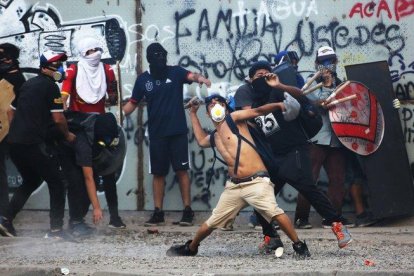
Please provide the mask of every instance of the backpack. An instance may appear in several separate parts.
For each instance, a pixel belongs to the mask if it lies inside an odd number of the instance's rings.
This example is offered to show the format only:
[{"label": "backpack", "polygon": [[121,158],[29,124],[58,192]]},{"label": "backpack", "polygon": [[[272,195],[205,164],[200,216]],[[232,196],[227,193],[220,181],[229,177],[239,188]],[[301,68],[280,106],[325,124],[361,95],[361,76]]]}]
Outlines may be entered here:
[{"label": "backpack", "polygon": [[[225,118],[226,122],[231,130],[233,134],[237,136],[238,140],[238,144],[234,169],[234,174],[237,174],[238,167],[242,140],[252,147],[259,155],[264,163],[265,166],[271,175],[277,175],[277,169],[276,164],[270,145],[266,141],[264,135],[254,127],[248,124],[248,128],[254,142],[254,144],[242,135],[240,133],[238,128],[234,121],[228,113]],[[209,189],[215,162],[217,159],[224,164],[227,165],[225,161],[218,157],[215,150],[215,142],[214,135],[216,131],[215,129],[210,135],[210,144],[213,151],[213,155],[214,159],[212,166],[207,174],[207,178],[208,188]]]}]

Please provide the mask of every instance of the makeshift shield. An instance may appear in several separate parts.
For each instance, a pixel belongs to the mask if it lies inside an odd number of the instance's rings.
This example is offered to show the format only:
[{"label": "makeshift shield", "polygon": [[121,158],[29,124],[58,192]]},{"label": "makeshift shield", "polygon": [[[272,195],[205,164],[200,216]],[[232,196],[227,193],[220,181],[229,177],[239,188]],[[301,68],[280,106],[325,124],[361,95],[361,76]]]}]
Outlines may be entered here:
[{"label": "makeshift shield", "polygon": [[384,134],[384,118],[382,109],[374,94],[362,83],[353,81],[349,81],[338,87],[333,93],[334,95],[330,104],[329,115],[333,130],[343,145],[352,151],[361,155],[368,155],[373,153],[380,147]]},{"label": "makeshift shield", "polygon": [[7,113],[7,111],[15,96],[13,89],[14,86],[4,79],[3,78],[0,82],[0,141],[2,141],[9,131],[9,123]]}]

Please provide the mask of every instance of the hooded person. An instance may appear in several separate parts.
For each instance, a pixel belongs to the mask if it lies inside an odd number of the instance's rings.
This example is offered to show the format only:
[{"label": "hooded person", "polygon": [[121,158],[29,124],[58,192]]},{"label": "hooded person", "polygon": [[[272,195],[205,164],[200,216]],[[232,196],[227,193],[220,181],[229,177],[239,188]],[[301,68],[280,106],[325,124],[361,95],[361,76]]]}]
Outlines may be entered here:
[{"label": "hooded person", "polygon": [[19,57],[20,49],[14,45],[9,43],[0,44],[0,80],[4,80],[11,84],[13,88],[6,91],[4,90],[0,91],[1,95],[1,99],[0,104],[1,108],[0,119],[0,143],[0,215],[6,211],[9,201],[9,190],[7,178],[8,178],[6,168],[6,157],[8,150],[7,137],[9,121],[11,121],[14,115],[14,111],[17,107],[18,95],[19,90],[25,81],[25,79],[18,65],[19,63],[18,59]]},{"label": "hooded person", "polygon": [[9,43],[3,43],[1,44],[0,45],[0,80],[6,74],[14,70],[19,70],[19,63],[18,59],[21,50],[14,45]]},{"label": "hooded person", "polygon": [[69,107],[67,108],[74,111],[105,113],[105,103],[107,94],[110,105],[116,104],[117,99],[115,75],[110,65],[101,62],[103,51],[101,43],[96,39],[92,37],[84,37],[77,42],[77,47],[80,57],[77,64],[71,64],[66,71],[66,78],[62,86],[62,96],[65,103],[70,96]]},{"label": "hooded person", "polygon": [[[97,113],[110,120],[112,114],[107,114],[105,109],[107,95],[110,106],[117,104],[117,96],[115,75],[111,66],[101,61],[103,50],[101,43],[96,39],[92,37],[84,37],[76,44],[80,57],[78,64],[71,64],[67,70],[67,76],[62,86],[62,97],[65,103],[70,96],[68,109],[71,111],[76,111],[84,113]],[[118,213],[118,205],[115,172],[119,167],[119,159],[107,161],[107,159],[115,158],[111,155],[105,159],[104,165],[99,165],[100,170],[94,166],[99,163],[94,160],[92,167],[92,160],[78,165],[84,165],[89,168],[93,168],[92,174],[96,176],[101,176],[110,215],[109,227],[114,228],[125,228],[126,226],[122,221]],[[91,229],[87,225],[83,223],[83,216],[79,215],[76,219],[71,218],[73,232],[89,234]],[[108,162],[114,165],[109,169],[102,170],[102,167],[106,167]],[[88,184],[90,188],[95,185],[95,180],[93,179]],[[98,209],[98,203],[91,202]],[[96,144],[93,149],[99,149]],[[108,152],[104,150],[101,152]],[[121,165],[123,160],[122,156]]]},{"label": "hooded person", "polygon": [[151,43],[147,48],[146,53],[146,57],[149,64],[150,72],[151,75],[156,79],[162,80],[167,78],[167,55],[168,53],[162,45],[158,43]]},{"label": "hooded person", "polygon": [[150,68],[137,77],[130,99],[123,107],[124,114],[129,115],[136,109],[139,103],[145,100],[148,117],[148,127],[150,162],[150,172],[153,176],[153,188],[154,212],[149,220],[145,222],[145,226],[153,226],[165,224],[163,205],[165,186],[165,178],[171,166],[176,174],[180,187],[184,210],[182,218],[177,224],[188,226],[193,224],[193,212],[191,208],[191,188],[189,175],[187,171],[189,168],[187,126],[185,111],[183,105],[183,94],[184,84],[190,84],[196,82],[201,85],[211,86],[211,82],[200,74],[189,71],[178,65],[167,65],[167,50],[159,43],[153,42],[146,49],[146,57]]},{"label": "hooded person", "polygon": [[69,230],[73,236],[86,236],[94,233],[95,229],[87,224],[84,219],[89,209],[90,204],[93,208],[93,222],[96,223],[102,218],[102,213],[99,200],[96,194],[97,188],[97,178],[101,177],[110,216],[109,223],[109,228],[124,228],[126,227],[119,216],[115,174],[122,166],[126,151],[125,139],[122,130],[117,124],[115,116],[110,112],[102,114],[94,114],[78,112],[68,112],[65,114],[68,121],[69,127],[77,136],[77,141],[73,147],[69,147],[65,144],[61,144],[62,155],[61,160],[63,171],[68,182],[69,224]]}]

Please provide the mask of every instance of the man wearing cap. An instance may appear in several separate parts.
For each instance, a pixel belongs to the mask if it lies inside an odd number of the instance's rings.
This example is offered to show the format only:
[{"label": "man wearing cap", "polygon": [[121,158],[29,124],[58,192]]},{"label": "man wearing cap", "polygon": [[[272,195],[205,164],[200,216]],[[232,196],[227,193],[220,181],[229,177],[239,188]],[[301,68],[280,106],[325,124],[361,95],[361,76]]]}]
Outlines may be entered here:
[{"label": "man wearing cap", "polygon": [[123,112],[127,115],[134,111],[140,101],[145,97],[147,103],[150,159],[150,172],[153,176],[153,196],[155,209],[151,218],[146,222],[145,226],[161,225],[165,223],[164,214],[162,210],[165,185],[165,179],[171,163],[179,182],[182,199],[184,207],[183,216],[179,224],[183,226],[193,225],[193,212],[191,208],[191,199],[190,180],[187,172],[189,168],[188,149],[187,126],[183,103],[183,84],[195,82],[206,85],[210,88],[211,82],[202,75],[188,71],[179,66],[167,66],[167,52],[160,43],[152,43],[147,47],[146,56],[149,63],[149,70],[141,74],[136,80],[130,100],[123,108]]},{"label": "man wearing cap", "polygon": [[[0,80],[4,79],[13,85],[14,99],[11,104],[7,111],[7,115],[11,120],[13,115],[14,110],[17,104],[18,91],[25,81],[24,77],[20,70],[18,58],[19,58],[20,49],[14,45],[9,43],[0,44]],[[7,176],[5,158],[8,150],[7,137],[4,137],[0,142],[0,215],[5,213],[9,202],[9,194]],[[0,93],[4,93],[2,90]],[[6,117],[6,114],[3,116]]]},{"label": "man wearing cap", "polygon": [[[96,39],[92,37],[84,37],[78,40],[77,47],[80,54],[80,61],[76,64],[71,64],[66,71],[66,78],[63,82],[62,87],[62,96],[65,106],[69,97],[69,104],[68,109],[72,111],[77,111],[85,113],[93,113],[104,114],[106,103],[113,105],[117,103],[116,79],[112,67],[108,64],[101,62],[103,51],[101,43]],[[101,177],[104,191],[110,215],[109,226],[111,228],[121,229],[126,227],[119,215],[118,208],[118,201],[115,172]],[[71,221],[70,225],[79,224],[74,227],[79,229],[83,228],[85,233],[90,232],[88,226],[78,221]],[[69,192],[68,196],[78,196]],[[98,175],[95,174],[93,178],[98,179]],[[69,198],[69,202],[74,201]]]},{"label": "man wearing cap", "polygon": [[[341,143],[333,131],[329,118],[329,112],[323,105],[324,101],[337,87],[342,81],[337,77],[336,68],[338,62],[337,55],[331,47],[327,46],[322,46],[317,51],[315,61],[315,68],[323,74],[310,87],[322,82],[323,86],[314,92],[307,95],[308,99],[312,101],[318,107],[322,117],[323,125],[319,132],[311,139],[313,144],[310,148],[310,155],[312,167],[312,171],[314,182],[318,179],[321,167],[323,166],[328,176],[328,196],[338,214],[342,214],[342,207],[345,194],[345,176],[346,162],[345,153]],[[297,218],[301,220],[308,220],[310,209],[310,205],[303,196],[299,196],[297,206]],[[324,229],[330,227],[330,223],[325,220],[322,223]],[[347,220],[342,220],[349,228],[355,225]]]},{"label": "man wearing cap", "polygon": [[[268,171],[261,158],[248,128],[247,120],[278,110],[285,110],[284,103],[271,103],[253,109],[241,110],[230,113],[225,99],[218,95],[212,95],[205,100],[207,115],[212,121],[215,127],[215,131],[209,135],[202,128],[197,115],[198,105],[191,104],[190,116],[196,140],[201,147],[215,146],[228,166],[229,178],[226,183],[225,188],[218,202],[209,219],[201,225],[193,239],[182,245],[174,245],[166,253],[170,256],[193,256],[197,254],[200,243],[216,229],[232,223],[240,210],[250,205],[263,215],[268,222],[277,221],[282,229],[293,243],[293,248],[298,257],[305,258],[310,256],[306,243],[300,241],[294,229],[288,216],[278,207],[273,190],[274,185],[270,180]],[[282,251],[276,252],[276,256],[280,258]],[[276,83],[274,74],[271,79]]]},{"label": "man wearing cap", "polygon": [[69,132],[66,120],[63,114],[63,106],[59,89],[55,82],[61,80],[63,71],[62,62],[67,59],[66,54],[47,50],[40,56],[40,74],[24,83],[20,89],[17,108],[11,123],[8,139],[10,146],[10,156],[23,179],[22,185],[18,187],[11,200],[6,212],[0,219],[0,234],[7,236],[16,236],[12,221],[24,205],[32,193],[40,186],[43,181],[47,181],[50,197],[50,232],[57,235],[62,233],[64,210],[64,184],[60,174],[59,162],[47,142],[49,126],[54,125],[68,143],[75,142],[76,137],[73,133]]},{"label": "man wearing cap", "polygon": [[[341,223],[344,219],[338,214],[326,196],[316,186],[312,176],[311,165],[309,155],[309,150],[308,139],[304,133],[298,119],[288,120],[281,111],[274,111],[266,116],[262,116],[255,119],[256,124],[266,136],[267,140],[271,147],[278,168],[277,172],[271,172],[272,180],[276,183],[275,190],[276,194],[280,191],[284,184],[288,183],[305,196],[319,213],[326,219],[337,238],[339,247],[343,248],[352,241],[352,239],[346,227]],[[298,101],[303,103],[304,99],[302,94],[298,88],[292,86],[282,87],[273,90],[276,86],[268,80],[273,74],[270,73],[270,65],[265,66],[259,62],[251,66],[249,74],[252,83],[250,95],[236,93],[235,97],[236,101],[236,108],[247,109],[265,104],[271,102],[280,102],[286,100],[286,91],[297,97]],[[269,228],[269,224],[257,213],[259,221],[264,229]],[[237,101],[241,98],[244,101]]]}]

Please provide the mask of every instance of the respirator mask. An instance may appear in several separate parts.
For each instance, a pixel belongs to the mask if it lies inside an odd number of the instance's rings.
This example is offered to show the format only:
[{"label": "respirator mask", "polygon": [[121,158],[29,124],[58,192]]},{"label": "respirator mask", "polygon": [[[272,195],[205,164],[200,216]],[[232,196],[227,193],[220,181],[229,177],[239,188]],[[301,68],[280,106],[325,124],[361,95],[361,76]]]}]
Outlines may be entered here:
[{"label": "respirator mask", "polygon": [[216,103],[210,111],[210,113],[212,120],[218,123],[222,121],[225,117],[225,107],[217,103]]},{"label": "respirator mask", "polygon": [[65,71],[63,67],[64,66],[61,66],[56,69],[57,68],[50,68],[53,70],[57,70],[55,71],[54,71],[52,76],[55,81],[59,82],[63,82],[63,81],[65,78]]},{"label": "respirator mask", "polygon": [[336,72],[336,63],[332,60],[326,60],[315,66],[318,68],[316,68],[317,70],[322,72],[326,70],[331,72],[334,73]]}]

